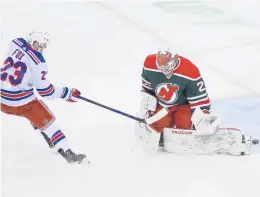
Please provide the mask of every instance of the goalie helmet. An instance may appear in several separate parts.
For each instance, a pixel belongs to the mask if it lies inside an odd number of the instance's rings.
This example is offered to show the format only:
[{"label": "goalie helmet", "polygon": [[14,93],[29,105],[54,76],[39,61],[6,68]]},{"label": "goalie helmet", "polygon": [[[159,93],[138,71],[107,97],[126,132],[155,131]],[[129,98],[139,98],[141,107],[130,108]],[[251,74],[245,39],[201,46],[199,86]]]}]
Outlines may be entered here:
[{"label": "goalie helmet", "polygon": [[169,79],[173,74],[173,70],[176,68],[178,61],[178,56],[176,53],[173,57],[172,53],[166,50],[164,51],[159,51],[156,55],[156,64],[158,69],[161,70],[166,77],[167,78]]},{"label": "goalie helmet", "polygon": [[39,44],[40,49],[47,48],[48,45],[50,40],[50,37],[48,32],[42,32],[34,31],[30,33],[29,34],[26,39],[27,43],[31,45],[32,47],[33,45],[33,44],[36,40]]}]

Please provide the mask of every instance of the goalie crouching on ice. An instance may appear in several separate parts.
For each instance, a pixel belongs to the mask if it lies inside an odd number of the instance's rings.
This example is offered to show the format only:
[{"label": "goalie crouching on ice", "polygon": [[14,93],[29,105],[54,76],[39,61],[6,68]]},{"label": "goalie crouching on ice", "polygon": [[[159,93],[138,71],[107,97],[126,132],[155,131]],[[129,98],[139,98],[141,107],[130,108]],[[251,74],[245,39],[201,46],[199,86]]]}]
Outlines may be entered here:
[{"label": "goalie crouching on ice", "polygon": [[135,134],[143,147],[147,150],[154,152],[158,150],[159,146],[164,148],[164,151],[181,154],[219,154],[221,153],[233,155],[246,155],[250,154],[251,141],[238,129],[224,128],[218,128],[218,118],[210,114],[210,100],[202,77],[198,68],[191,62],[187,59],[176,54],[174,55],[168,51],[160,51],[156,54],[152,54],[147,56],[144,62],[142,73],[142,98],[141,109],[138,115],[142,118],[147,118],[152,116],[165,107],[168,111],[168,115],[149,125],[137,121]]}]

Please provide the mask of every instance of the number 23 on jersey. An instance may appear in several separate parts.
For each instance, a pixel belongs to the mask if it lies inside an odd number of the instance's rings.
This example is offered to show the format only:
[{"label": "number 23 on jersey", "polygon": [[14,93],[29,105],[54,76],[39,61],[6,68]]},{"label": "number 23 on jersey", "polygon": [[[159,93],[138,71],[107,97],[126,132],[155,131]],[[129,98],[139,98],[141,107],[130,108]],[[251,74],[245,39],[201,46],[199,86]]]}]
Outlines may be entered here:
[{"label": "number 23 on jersey", "polygon": [[8,57],[4,62],[4,66],[5,67],[1,68],[1,81],[9,81],[13,86],[17,86],[17,85],[21,84],[22,81],[25,73],[26,73],[27,69],[27,67],[25,63],[20,61],[14,62],[13,58],[12,57]]}]

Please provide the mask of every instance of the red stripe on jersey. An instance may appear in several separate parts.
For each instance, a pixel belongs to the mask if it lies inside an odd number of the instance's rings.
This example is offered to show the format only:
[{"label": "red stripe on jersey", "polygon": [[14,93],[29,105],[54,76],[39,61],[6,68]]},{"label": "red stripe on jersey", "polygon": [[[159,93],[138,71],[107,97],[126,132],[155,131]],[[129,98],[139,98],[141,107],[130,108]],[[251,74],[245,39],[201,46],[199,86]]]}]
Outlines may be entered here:
[{"label": "red stripe on jersey", "polygon": [[210,99],[208,98],[207,100],[198,102],[196,103],[190,104],[190,107],[195,107],[201,105],[205,105],[210,103]]},{"label": "red stripe on jersey", "polygon": [[28,95],[34,93],[32,92],[26,92],[15,94],[13,94],[5,93],[1,91],[0,94],[3,96],[10,98],[20,98]]},{"label": "red stripe on jersey", "polygon": [[23,44],[23,43],[16,39],[14,41],[20,46],[24,45]]},{"label": "red stripe on jersey", "polygon": [[52,92],[54,87],[51,85],[49,89],[44,91],[39,92],[38,90],[39,94],[42,95],[48,94]]},{"label": "red stripe on jersey", "polygon": [[63,134],[61,131],[60,133],[56,135],[56,136],[51,139],[52,143],[53,142],[60,137],[64,135]]},{"label": "red stripe on jersey", "polygon": [[146,86],[150,86],[151,88],[151,84],[149,84],[144,81],[142,81],[142,84]]},{"label": "red stripe on jersey", "polygon": [[41,63],[41,62],[35,55],[32,51],[28,50],[28,52],[31,56],[37,63]]}]

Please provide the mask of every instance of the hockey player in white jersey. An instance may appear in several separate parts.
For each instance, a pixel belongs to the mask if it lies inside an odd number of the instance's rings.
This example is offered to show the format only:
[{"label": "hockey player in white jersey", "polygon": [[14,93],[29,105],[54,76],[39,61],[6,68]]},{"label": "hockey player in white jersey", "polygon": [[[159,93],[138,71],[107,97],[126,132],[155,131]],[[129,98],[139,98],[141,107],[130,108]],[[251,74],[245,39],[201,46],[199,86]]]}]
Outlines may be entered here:
[{"label": "hockey player in white jersey", "polygon": [[1,111],[7,114],[23,117],[29,120],[35,129],[39,129],[48,143],[50,147],[56,146],[59,154],[63,157],[70,163],[81,163],[86,156],[83,154],[75,154],[70,148],[68,141],[60,127],[56,122],[54,115],[43,102],[37,98],[33,91],[35,89],[39,94],[41,96],[47,99],[61,98],[69,102],[77,102],[80,91],[73,88],[54,86],[47,78],[48,68],[42,53],[45,48],[47,48],[49,41],[49,34],[44,32],[37,32],[33,31],[26,39],[22,38],[17,38],[11,41],[9,50],[6,58],[3,64],[1,64]]}]

